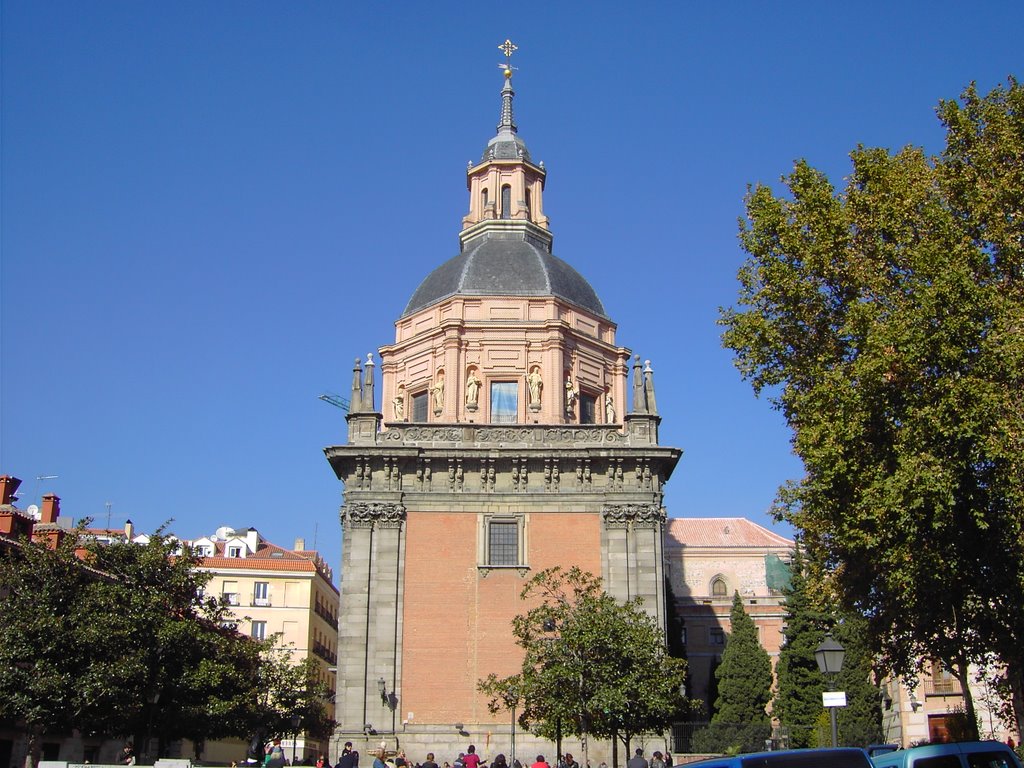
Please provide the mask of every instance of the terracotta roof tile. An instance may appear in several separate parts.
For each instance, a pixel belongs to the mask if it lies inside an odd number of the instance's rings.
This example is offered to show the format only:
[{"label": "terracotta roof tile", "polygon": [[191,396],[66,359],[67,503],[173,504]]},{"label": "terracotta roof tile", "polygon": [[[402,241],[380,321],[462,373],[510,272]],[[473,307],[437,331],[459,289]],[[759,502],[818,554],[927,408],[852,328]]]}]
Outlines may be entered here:
[{"label": "terracotta roof tile", "polygon": [[677,518],[669,519],[667,532],[670,545],[689,547],[756,547],[793,548],[794,542],[745,518],[735,517],[731,518]]}]

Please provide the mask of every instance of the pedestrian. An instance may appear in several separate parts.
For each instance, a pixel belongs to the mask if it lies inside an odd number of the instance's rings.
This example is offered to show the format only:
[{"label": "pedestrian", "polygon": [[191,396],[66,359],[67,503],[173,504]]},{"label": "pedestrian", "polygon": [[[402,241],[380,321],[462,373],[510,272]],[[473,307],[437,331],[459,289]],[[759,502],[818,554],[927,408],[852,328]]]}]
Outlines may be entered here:
[{"label": "pedestrian", "polygon": [[662,755],[661,751],[654,751],[650,763],[650,768],[666,768]]},{"label": "pedestrian", "polygon": [[374,751],[374,757],[373,768],[387,768],[384,760],[385,752],[382,748]]},{"label": "pedestrian", "polygon": [[467,747],[467,752],[463,758],[463,763],[466,768],[479,768],[482,759],[476,754],[476,749],[475,745],[471,744]]},{"label": "pedestrian", "polygon": [[643,757],[643,748],[637,748],[635,751],[634,757],[630,758],[627,763],[627,768],[649,768],[648,761]]},{"label": "pedestrian", "polygon": [[531,768],[551,768],[547,762],[542,754],[536,756],[536,761],[532,764]]},{"label": "pedestrian", "polygon": [[320,754],[315,763],[316,768],[324,768],[326,762],[324,754]]},{"label": "pedestrian", "polygon": [[571,753],[565,753],[562,762],[563,768],[580,768],[579,763],[575,761]]},{"label": "pedestrian", "polygon": [[433,752],[429,752],[426,756],[426,760],[420,765],[420,768],[439,768],[435,760],[435,756]]},{"label": "pedestrian", "polygon": [[282,768],[286,763],[286,759],[284,751],[282,747],[280,738],[275,738],[269,747],[266,751],[266,756],[264,765],[268,768]]},{"label": "pedestrian", "polygon": [[508,768],[507,760],[504,754],[500,753],[491,761],[490,768]]},{"label": "pedestrian", "polygon": [[132,766],[136,765],[136,757],[133,744],[132,742],[126,742],[123,748],[121,756],[121,763],[125,765]]},{"label": "pedestrian", "polygon": [[460,752],[457,757],[453,763],[453,768],[465,768],[465,763],[464,759],[465,757],[465,753]]},{"label": "pedestrian", "polygon": [[672,756],[670,752],[666,750],[664,757],[666,768],[672,768],[673,764],[673,760]]},{"label": "pedestrian", "polygon": [[351,741],[346,741],[338,762],[335,768],[358,768],[359,760],[359,752],[353,749],[353,745]]},{"label": "pedestrian", "polygon": [[395,768],[407,768],[409,764],[404,750],[399,750],[394,760]]}]

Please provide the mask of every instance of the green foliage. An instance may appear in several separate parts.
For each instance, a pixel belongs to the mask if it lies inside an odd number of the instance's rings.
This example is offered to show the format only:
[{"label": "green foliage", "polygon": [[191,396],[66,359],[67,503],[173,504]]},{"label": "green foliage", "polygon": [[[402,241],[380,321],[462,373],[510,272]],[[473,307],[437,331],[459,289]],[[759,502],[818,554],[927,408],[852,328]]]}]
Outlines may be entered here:
[{"label": "green foliage", "polygon": [[1024,150],[1024,90],[1011,78],[1009,87],[979,97],[972,85],[958,102],[942,102],[938,112],[947,130],[946,152],[934,159],[909,146],[897,153],[861,146],[852,153],[853,169],[840,195],[824,175],[801,161],[785,180],[790,197],[778,197],[765,185],[750,189],[740,238],[750,257],[741,269],[738,307],[723,311],[724,344],[735,351],[737,367],[758,393],[768,393],[793,430],[793,444],[805,467],[804,478],[781,489],[776,513],[799,529],[812,565],[851,611],[866,616],[887,670],[909,672],[918,657],[937,658],[964,680],[968,664],[995,655],[1005,666],[1018,726],[1024,725],[1024,433]]},{"label": "green foliage", "polygon": [[818,667],[814,652],[834,622],[834,617],[816,603],[817,595],[810,590],[801,551],[797,549],[791,567],[791,588],[785,592],[785,642],[781,649],[776,669],[777,689],[773,704],[773,714],[789,732],[789,747],[796,748],[816,746],[816,726],[822,711],[821,693],[825,690],[825,680]]},{"label": "green foliage", "polygon": [[732,755],[766,750],[766,742],[770,741],[772,729],[770,723],[752,723],[742,724],[719,722],[713,722],[693,734],[691,750],[695,753]]},{"label": "green foliage", "polygon": [[764,724],[770,722],[766,709],[771,697],[772,676],[771,663],[768,654],[758,641],[756,625],[744,609],[742,601],[737,591],[734,595],[730,616],[731,628],[721,662],[715,672],[718,684],[718,692],[712,724]]},{"label": "green foliage", "polygon": [[552,737],[559,726],[565,734],[625,737],[650,730],[661,730],[683,714],[687,703],[680,692],[685,678],[685,663],[668,655],[660,626],[635,600],[621,605],[601,590],[599,579],[575,567],[565,571],[557,567],[537,573],[525,586],[520,597],[535,607],[513,618],[513,634],[525,653],[521,673],[502,679],[493,674],[478,683],[479,690],[488,696],[491,712],[518,708],[520,724],[545,737]]},{"label": "green foliage", "polygon": [[832,629],[834,637],[845,649],[843,668],[838,676],[838,688],[846,692],[848,705],[839,709],[837,714],[840,745],[862,747],[882,741],[882,715],[879,690],[874,683],[874,655],[868,639],[867,622],[861,617],[846,614],[840,617],[840,621]]},{"label": "green foliage", "polygon": [[330,734],[335,724],[326,716],[327,687],[318,677],[314,660],[292,665],[290,653],[254,641],[223,627],[226,607],[201,595],[209,576],[196,568],[200,561],[171,538],[158,533],[145,546],[132,543],[89,544],[84,563],[75,553],[86,535],[82,527],[64,538],[55,551],[29,541],[0,550],[0,607],[0,670],[0,720],[28,731],[35,758],[40,735],[77,729],[86,734],[133,737],[142,752],[151,734],[161,746],[181,737],[197,740],[234,736],[247,738],[258,729],[271,736],[293,733],[292,717],[300,718],[300,729],[320,738]]},{"label": "green foliage", "polygon": [[76,728],[88,732],[112,730],[134,710],[130,698],[123,693],[144,669],[132,655],[136,640],[130,619],[105,600],[105,575],[84,567],[75,555],[75,535],[67,536],[55,551],[26,540],[19,546],[0,549],[0,621],[0,670],[0,720],[23,724],[30,733],[41,733],[43,729],[60,732]]},{"label": "green foliage", "polygon": [[[135,693],[136,707],[123,721],[125,730],[138,736],[155,735],[161,746],[176,738],[209,739],[246,734],[249,729],[248,711],[255,689],[260,662],[260,645],[222,626],[227,610],[214,599],[203,597],[203,589],[211,577],[198,569],[200,559],[174,539],[159,532],[144,545],[127,542],[89,545],[90,564],[114,577],[102,583],[103,600],[132,624],[135,643],[127,658],[142,671],[129,689]],[[145,737],[136,742],[145,750]]]},{"label": "green foliage", "polygon": [[326,703],[331,695],[330,687],[318,677],[318,663],[309,657],[296,665],[291,650],[276,647],[270,639],[262,647],[257,689],[251,721],[257,727],[261,727],[268,736],[284,736],[295,732],[294,718],[298,718],[299,730],[315,738],[327,738],[334,730],[335,722],[327,716]]}]

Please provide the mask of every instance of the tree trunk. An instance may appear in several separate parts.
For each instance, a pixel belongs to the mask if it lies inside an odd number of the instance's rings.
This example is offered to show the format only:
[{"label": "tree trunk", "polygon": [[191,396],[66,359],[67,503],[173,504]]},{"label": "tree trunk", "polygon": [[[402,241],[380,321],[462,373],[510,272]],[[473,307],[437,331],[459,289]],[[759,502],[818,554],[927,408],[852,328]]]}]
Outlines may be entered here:
[{"label": "tree trunk", "polygon": [[42,726],[38,724],[34,724],[29,726],[27,734],[28,739],[25,759],[24,768],[37,768],[40,758],[42,734]]},{"label": "tree trunk", "polygon": [[613,730],[612,739],[612,768],[618,768],[618,732]]},{"label": "tree trunk", "polygon": [[960,660],[953,668],[954,673],[962,688],[964,700],[965,717],[967,721],[968,733],[970,740],[976,741],[980,739],[979,728],[974,700],[970,684],[970,676],[968,671],[969,667],[966,661]]},{"label": "tree trunk", "polygon": [[1024,665],[1020,660],[1003,661],[1006,665],[1006,676],[1010,692],[1010,700],[1014,722],[1016,727],[1018,742],[1024,742]]}]

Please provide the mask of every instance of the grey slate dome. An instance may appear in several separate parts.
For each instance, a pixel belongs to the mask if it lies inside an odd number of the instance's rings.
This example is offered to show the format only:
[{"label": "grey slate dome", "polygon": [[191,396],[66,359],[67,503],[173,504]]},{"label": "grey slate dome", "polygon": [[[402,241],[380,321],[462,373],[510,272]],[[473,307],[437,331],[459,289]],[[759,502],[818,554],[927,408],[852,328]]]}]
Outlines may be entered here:
[{"label": "grey slate dome", "polygon": [[413,294],[402,315],[410,314],[454,295],[481,296],[555,296],[605,318],[604,306],[592,286],[571,266],[548,251],[541,239],[532,237],[527,231],[491,233],[467,242],[463,252],[435,269],[425,278]]}]

